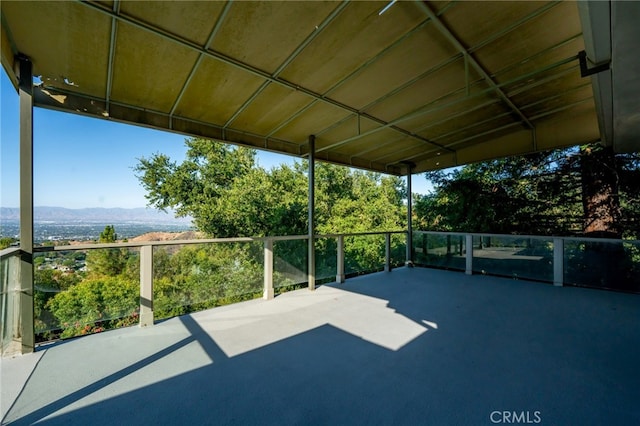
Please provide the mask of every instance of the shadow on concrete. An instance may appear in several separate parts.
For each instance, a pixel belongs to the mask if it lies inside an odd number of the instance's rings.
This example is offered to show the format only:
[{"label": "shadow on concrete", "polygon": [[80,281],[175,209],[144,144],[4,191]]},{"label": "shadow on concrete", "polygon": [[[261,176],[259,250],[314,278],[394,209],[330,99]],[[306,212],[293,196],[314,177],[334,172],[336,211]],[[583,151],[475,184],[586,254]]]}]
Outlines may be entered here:
[{"label": "shadow on concrete", "polygon": [[[17,418],[7,415],[12,424],[261,424],[447,424],[464,425],[492,424],[490,416],[493,411],[538,412],[542,424],[640,424],[637,396],[640,385],[640,375],[636,360],[640,359],[640,332],[636,324],[640,300],[637,296],[578,289],[555,288],[540,284],[413,268],[355,278],[342,285],[327,287],[388,302],[387,306],[429,329],[395,351],[382,347],[328,323],[229,358],[214,339],[191,315],[178,318],[188,335],[146,357]],[[207,363],[178,375],[109,395],[110,386],[168,356],[197,344],[207,357]],[[84,404],[83,399],[101,390],[107,396]]]}]

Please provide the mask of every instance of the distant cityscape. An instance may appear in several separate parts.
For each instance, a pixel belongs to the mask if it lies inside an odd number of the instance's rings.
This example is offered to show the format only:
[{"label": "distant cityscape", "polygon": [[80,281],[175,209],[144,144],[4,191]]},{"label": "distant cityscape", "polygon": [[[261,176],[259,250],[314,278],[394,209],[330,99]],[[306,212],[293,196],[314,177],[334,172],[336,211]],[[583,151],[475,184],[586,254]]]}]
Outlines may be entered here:
[{"label": "distant cityscape", "polygon": [[[82,241],[96,240],[107,225],[113,225],[119,238],[130,238],[150,232],[181,232],[193,229],[190,218],[175,218],[172,213],[165,213],[155,210],[142,208],[134,209],[103,209],[99,208],[83,209],[68,209],[56,207],[34,207],[34,239],[36,243],[65,240]],[[0,237],[19,238],[19,210],[14,208],[4,208],[0,209]]]}]

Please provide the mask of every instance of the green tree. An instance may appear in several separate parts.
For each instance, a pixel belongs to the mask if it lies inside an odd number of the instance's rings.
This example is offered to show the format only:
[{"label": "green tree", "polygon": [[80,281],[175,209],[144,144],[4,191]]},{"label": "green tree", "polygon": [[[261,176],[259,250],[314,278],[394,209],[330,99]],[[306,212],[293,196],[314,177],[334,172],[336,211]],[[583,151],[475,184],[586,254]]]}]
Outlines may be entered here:
[{"label": "green tree", "polygon": [[10,237],[0,237],[0,250],[4,249],[11,246],[11,244],[12,244],[18,241],[14,238]]},{"label": "green tree", "polygon": [[64,291],[58,293],[46,303],[46,307],[53,315],[57,321],[57,325],[62,329],[61,337],[65,338],[132,324],[137,321],[138,313],[138,283],[127,280],[120,277],[102,277],[86,279]]},{"label": "green tree", "polygon": [[150,204],[161,210],[172,208],[179,217],[192,216],[197,229],[218,237],[245,235],[235,228],[233,218],[219,204],[226,192],[232,188],[238,179],[250,172],[255,165],[255,150],[239,147],[232,147],[227,144],[199,138],[188,138],[185,142],[188,148],[185,159],[180,165],[172,161],[165,154],[155,154],[149,158],[140,158],[134,170],[136,175],[147,192],[146,197]]},{"label": "green tree", "polygon": [[[87,267],[91,275],[95,277],[102,276],[114,276],[122,274],[125,270],[129,257],[129,253],[127,249],[109,248],[111,249],[96,249],[89,251],[86,257],[86,261]],[[113,225],[107,225],[100,235],[99,239],[99,243],[113,243],[117,242],[117,235]]]}]

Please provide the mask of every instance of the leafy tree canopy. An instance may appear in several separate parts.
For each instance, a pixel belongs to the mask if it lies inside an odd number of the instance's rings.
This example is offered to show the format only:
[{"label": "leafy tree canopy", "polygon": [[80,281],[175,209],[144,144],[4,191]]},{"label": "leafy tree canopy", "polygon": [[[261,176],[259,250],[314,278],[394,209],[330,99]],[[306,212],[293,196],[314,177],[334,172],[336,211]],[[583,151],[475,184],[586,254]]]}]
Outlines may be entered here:
[{"label": "leafy tree canopy", "polygon": [[[185,160],[179,164],[160,153],[148,158],[141,158],[135,169],[136,175],[146,190],[149,203],[158,209],[174,208],[179,216],[192,216],[198,229],[216,237],[254,236],[305,234],[307,230],[307,192],[308,182],[306,162],[297,163],[292,167],[284,164],[267,171],[255,164],[255,150],[197,138],[186,139],[188,149]],[[317,231],[323,233],[401,229],[404,225],[403,202],[405,191],[402,179],[358,171],[319,162],[316,166],[316,199]]]},{"label": "leafy tree canopy", "polygon": [[415,204],[415,213],[420,227],[431,230],[552,235],[565,235],[597,232],[603,236],[629,236],[637,238],[640,233],[638,201],[640,190],[640,157],[633,155],[614,155],[610,149],[592,145],[575,149],[557,150],[472,164],[446,171],[429,172],[425,175],[434,185],[434,193],[418,197]]}]

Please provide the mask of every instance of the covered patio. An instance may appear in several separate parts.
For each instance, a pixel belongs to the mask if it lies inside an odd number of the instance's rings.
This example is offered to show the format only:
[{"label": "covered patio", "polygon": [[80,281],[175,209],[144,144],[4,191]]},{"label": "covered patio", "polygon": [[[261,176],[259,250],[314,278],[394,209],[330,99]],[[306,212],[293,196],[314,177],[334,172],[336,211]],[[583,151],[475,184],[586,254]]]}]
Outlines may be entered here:
[{"label": "covered patio", "polygon": [[[639,295],[563,287],[562,244],[553,243],[553,266],[546,273],[558,286],[472,274],[473,248],[457,258],[468,274],[408,267],[315,287],[314,164],[316,160],[408,177],[406,262],[415,261],[411,215],[411,174],[492,159],[598,142],[618,152],[640,151],[640,82],[637,78],[640,6],[638,2],[264,2],[122,2],[117,0],[58,2],[1,1],[2,65],[20,96],[20,246],[2,253],[2,262],[16,266],[3,280],[11,303],[15,328],[2,327],[25,356],[2,360],[2,422],[70,424],[483,424],[524,422],[550,424],[640,424],[638,404],[640,343]],[[155,323],[153,313],[153,247],[140,250],[140,325],[36,348],[34,335],[33,222],[33,107],[48,108],[288,154],[309,160],[308,242],[308,289],[272,296],[273,235],[264,239],[265,298],[208,310]],[[338,254],[337,282],[345,279]]]},{"label": "covered patio", "polygon": [[147,328],[131,327],[55,344],[28,356],[2,361],[2,421],[12,424],[274,424],[482,424],[505,423],[505,415],[543,424],[618,425],[637,424],[640,420],[637,397],[640,380],[640,330],[637,326],[640,296],[420,268],[401,268],[319,287],[315,292],[302,290],[286,293],[271,301],[253,300],[171,319]]}]

